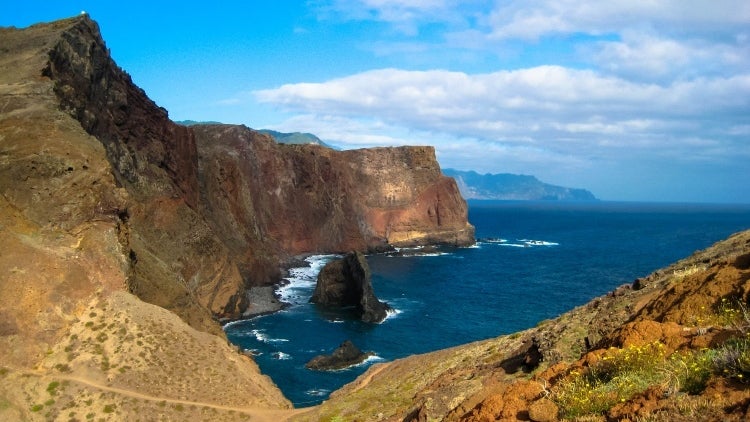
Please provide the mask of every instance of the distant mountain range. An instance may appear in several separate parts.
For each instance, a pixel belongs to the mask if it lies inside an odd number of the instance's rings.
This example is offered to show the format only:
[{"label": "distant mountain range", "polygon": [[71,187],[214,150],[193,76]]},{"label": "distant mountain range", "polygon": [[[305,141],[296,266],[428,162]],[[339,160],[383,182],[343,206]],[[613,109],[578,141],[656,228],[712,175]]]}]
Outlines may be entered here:
[{"label": "distant mountain range", "polygon": [[442,173],[455,179],[463,197],[467,199],[506,200],[598,200],[589,190],[556,186],[542,182],[533,176],[503,173],[499,174],[480,174],[474,171],[463,171],[447,168]]}]

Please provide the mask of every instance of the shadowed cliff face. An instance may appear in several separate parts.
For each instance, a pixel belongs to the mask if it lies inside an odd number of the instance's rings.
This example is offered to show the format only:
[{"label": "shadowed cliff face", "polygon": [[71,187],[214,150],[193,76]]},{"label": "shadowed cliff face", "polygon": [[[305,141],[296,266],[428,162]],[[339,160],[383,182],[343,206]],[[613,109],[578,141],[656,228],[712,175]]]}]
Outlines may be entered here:
[{"label": "shadowed cliff face", "polygon": [[[95,91],[107,86],[126,88],[126,78],[107,62],[76,54],[72,51],[107,51],[91,34],[95,27],[89,20],[77,18],[22,29],[0,27],[0,287],[0,420],[76,419],[73,414],[120,420],[164,418],[166,400],[198,403],[182,419],[241,420],[249,416],[232,416],[228,409],[247,407],[284,408],[291,405],[267,377],[263,377],[255,364],[227,344],[207,308],[216,313],[238,305],[231,300],[244,285],[236,266],[221,258],[229,254],[199,214],[189,207],[188,178],[170,176],[169,171],[141,160],[149,154],[158,156],[160,135],[149,135],[155,130],[124,119],[118,127],[112,119],[118,113],[103,103],[89,107],[88,102],[108,97]],[[64,69],[79,69],[83,75],[59,73],[71,83],[57,83],[48,77]],[[102,141],[96,131],[110,123],[118,135]],[[77,86],[90,77],[98,85],[76,94]],[[138,299],[128,290],[174,311],[181,319],[173,313]],[[86,107],[81,108],[57,96],[66,93]],[[87,110],[92,119],[85,124],[73,117]],[[140,134],[118,144],[123,134]],[[119,151],[128,151],[122,162],[115,160]],[[164,163],[178,163],[183,158],[164,158]],[[107,83],[95,79],[105,74]]]},{"label": "shadowed cliff face", "polygon": [[124,188],[115,196],[109,188],[87,200],[102,204],[122,228],[120,238],[127,260],[127,289],[148,302],[170,309],[194,326],[204,330],[217,331],[210,316],[236,318],[247,308],[246,290],[249,286],[272,284],[280,279],[280,264],[290,256],[305,252],[375,251],[401,245],[440,243],[463,245],[473,243],[473,227],[467,223],[467,208],[453,180],[442,175],[431,147],[381,148],[340,152],[313,145],[278,145],[269,137],[242,126],[212,125],[187,127],[171,123],[165,110],[153,103],[111,59],[95,22],[84,16],[36,28],[48,44],[39,47],[38,66],[26,77],[51,79],[54,95],[46,97],[51,106],[71,115],[83,129],[101,143],[114,183]]}]

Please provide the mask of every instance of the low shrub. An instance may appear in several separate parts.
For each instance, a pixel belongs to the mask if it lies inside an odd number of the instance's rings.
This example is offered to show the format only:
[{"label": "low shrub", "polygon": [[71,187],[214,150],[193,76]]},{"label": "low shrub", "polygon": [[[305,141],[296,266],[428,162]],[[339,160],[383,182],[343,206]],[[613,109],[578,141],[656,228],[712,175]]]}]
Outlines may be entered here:
[{"label": "low shrub", "polygon": [[729,340],[716,350],[713,357],[713,361],[714,369],[718,374],[744,382],[750,382],[750,336],[746,335],[743,337]]},{"label": "low shrub", "polygon": [[604,413],[618,403],[628,401],[636,395],[645,392],[649,387],[658,386],[666,392],[675,393],[679,391],[696,394],[704,390],[707,382],[715,369],[716,349],[705,349],[693,352],[675,352],[667,357],[664,345],[658,341],[643,345],[626,347],[621,349],[611,349],[592,367],[580,372],[575,371],[556,385],[552,390],[551,398],[558,404],[564,417],[571,418]]}]

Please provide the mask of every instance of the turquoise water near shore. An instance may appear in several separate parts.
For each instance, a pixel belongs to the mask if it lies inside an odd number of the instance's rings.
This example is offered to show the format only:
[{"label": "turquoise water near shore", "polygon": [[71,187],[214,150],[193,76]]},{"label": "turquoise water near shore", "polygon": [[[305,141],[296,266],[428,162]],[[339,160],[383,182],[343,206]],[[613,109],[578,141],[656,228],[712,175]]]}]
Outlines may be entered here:
[{"label": "turquoise water near shore", "polygon": [[[360,375],[373,362],[386,361],[509,333],[534,326],[541,320],[555,317],[602,294],[702,249],[738,231],[750,228],[750,205],[665,204],[597,202],[533,202],[475,201],[469,203],[469,219],[476,228],[477,244],[467,248],[442,248],[428,253],[404,250],[402,256],[368,255],[375,293],[397,310],[381,324],[368,324],[352,319],[347,313],[323,312],[309,302],[317,273],[330,256],[320,255],[307,258],[312,266],[292,270],[289,284],[278,292],[291,306],[280,312],[230,324],[225,327],[228,339],[242,348],[253,350],[261,370],[270,376],[296,406],[314,405],[327,398],[330,393]],[[359,366],[336,372],[315,372],[303,367],[315,355],[330,353],[347,338],[363,350],[375,352],[376,356]]]}]

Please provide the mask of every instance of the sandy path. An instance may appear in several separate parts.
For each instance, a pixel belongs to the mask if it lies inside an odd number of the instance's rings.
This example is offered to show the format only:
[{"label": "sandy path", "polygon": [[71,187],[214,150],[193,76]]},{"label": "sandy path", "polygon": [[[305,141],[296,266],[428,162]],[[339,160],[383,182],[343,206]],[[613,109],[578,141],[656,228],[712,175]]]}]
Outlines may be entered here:
[{"label": "sandy path", "polygon": [[373,379],[379,373],[390,365],[390,363],[385,363],[378,365],[375,369],[371,370],[367,377],[365,378],[357,384],[353,391],[354,392],[358,391],[367,386]]},{"label": "sandy path", "polygon": [[105,385],[84,378],[61,374],[55,374],[53,375],[42,372],[14,368],[14,372],[30,375],[44,377],[53,377],[56,379],[65,380],[76,383],[81,384],[101,390],[111,392],[129,397],[158,402],[204,407],[227,411],[233,411],[250,416],[252,421],[265,422],[274,422],[285,421],[294,416],[303,414],[312,410],[314,408],[284,409],[274,409],[228,406],[217,404],[151,396],[134,391]]}]

